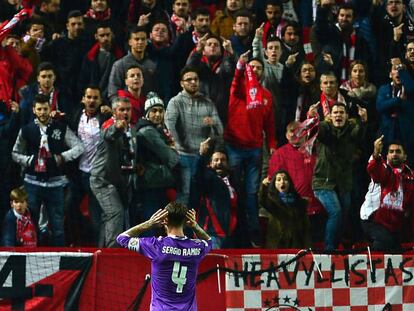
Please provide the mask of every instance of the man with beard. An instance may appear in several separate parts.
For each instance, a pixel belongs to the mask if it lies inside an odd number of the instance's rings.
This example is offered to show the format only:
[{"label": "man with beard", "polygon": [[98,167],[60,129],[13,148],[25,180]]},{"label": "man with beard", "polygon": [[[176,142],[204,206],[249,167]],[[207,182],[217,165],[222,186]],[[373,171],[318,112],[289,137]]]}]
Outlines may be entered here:
[{"label": "man with beard", "polygon": [[211,143],[210,138],[200,144],[200,149],[199,151],[201,156],[196,175],[196,180],[198,193],[192,193],[190,206],[198,211],[199,222],[201,226],[209,234],[212,239],[213,249],[231,247],[230,243],[230,239],[235,229],[237,221],[238,197],[234,187],[232,185],[233,181],[230,175],[230,171],[227,154],[223,148],[215,147],[209,159],[208,156]]},{"label": "man with beard", "polygon": [[253,20],[252,14],[246,10],[239,10],[235,16],[235,20],[233,26],[233,35],[229,39],[232,45],[236,57],[238,57],[249,50],[251,46],[253,38],[252,36]]},{"label": "man with beard", "polygon": [[182,90],[179,94],[172,98],[168,104],[165,117],[165,123],[174,138],[176,148],[180,156],[181,174],[181,188],[177,193],[177,201],[182,203],[188,205],[191,190],[195,184],[195,175],[199,158],[198,154],[200,143],[210,137],[212,138],[219,137],[223,134],[223,127],[214,104],[209,98],[200,93],[199,75],[196,69],[191,67],[186,67],[182,70],[181,77],[181,82]]},{"label": "man with beard", "polygon": [[402,56],[401,55],[401,59],[404,59],[404,63],[407,67],[407,69],[413,79],[414,79],[414,39],[413,41],[409,41],[405,49],[405,53],[404,57]]},{"label": "man with beard", "polygon": [[116,60],[121,58],[124,54],[120,48],[113,43],[114,34],[109,24],[104,22],[96,25],[95,36],[95,43],[84,57],[79,76],[78,85],[78,90],[80,91],[85,89],[87,85],[94,84],[99,86],[104,102],[109,102],[107,86],[108,86],[109,78],[112,66]]},{"label": "man with beard", "polygon": [[362,36],[355,32],[353,25],[355,14],[353,7],[349,4],[342,5],[339,9],[336,24],[329,22],[329,15],[331,11],[332,0],[321,0],[320,4],[317,9],[316,19],[314,28],[317,40],[321,48],[321,52],[317,61],[317,66],[322,71],[326,71],[327,68],[334,71],[337,78],[342,82],[346,81],[350,77],[349,67],[350,63],[356,59],[364,60],[370,67],[372,58],[368,44]]},{"label": "man with beard", "polygon": [[[84,26],[84,17],[80,11],[71,11],[68,15],[66,25],[67,33],[63,36],[47,43],[41,52],[41,56],[42,60],[49,61],[56,67],[56,74],[58,81],[63,82],[68,89],[74,92],[77,88],[77,82],[81,66],[80,65],[87,50],[87,41],[83,34]],[[80,94],[73,94],[75,102],[79,99]]]},{"label": "man with beard", "polygon": [[412,122],[414,115],[414,81],[403,64],[400,59],[396,58],[391,60],[389,75],[391,82],[381,86],[378,91],[376,106],[377,108],[379,120],[379,131],[384,137],[383,143],[387,149],[391,141],[397,140],[401,141],[404,146],[405,151],[407,155],[407,162],[410,167],[414,164],[414,123]]},{"label": "man with beard", "polygon": [[[70,179],[67,203],[67,218],[68,226],[72,229],[69,244],[84,242],[88,237],[92,239],[93,246],[97,246],[100,225],[101,213],[101,209],[97,200],[90,187],[90,172],[92,167],[92,163],[96,153],[101,133],[100,129],[102,124],[111,117],[111,109],[107,106],[102,106],[102,100],[99,88],[90,84],[85,90],[82,99],[81,106],[75,108],[69,119],[69,126],[83,143],[85,150],[76,163],[76,166],[70,172]],[[88,197],[88,203],[91,225],[91,232],[88,231],[89,224],[86,223],[80,211],[80,203],[86,194]],[[74,235],[78,232],[78,236]]]},{"label": "man with beard", "polygon": [[177,36],[184,33],[188,30],[191,25],[190,11],[191,7],[189,0],[174,0],[172,4],[172,11],[173,13],[170,18],[170,26],[172,29],[172,36],[171,41],[174,41]]},{"label": "man with beard", "polygon": [[114,18],[112,14],[111,10],[108,5],[108,0],[90,0],[90,6],[85,15],[85,32],[88,40],[92,42],[96,39],[96,34],[95,36],[96,29],[99,24],[106,23],[111,30],[114,34],[112,39],[116,42],[118,46],[123,46],[125,37],[125,32],[122,28],[119,21]]},{"label": "man with beard", "polygon": [[[405,163],[407,156],[403,145],[399,142],[395,141],[390,143],[387,154],[387,161],[384,161],[381,156],[381,152],[383,148],[383,135],[374,142],[374,149],[371,160],[369,161],[367,169],[373,181],[380,184],[381,188],[379,208],[372,213],[368,221],[364,222],[364,228],[368,235],[372,241],[372,249],[380,251],[400,251],[401,248],[400,243],[408,215],[412,217],[414,200],[414,176],[412,171]],[[409,222],[409,227],[412,228],[411,222]]]},{"label": "man with beard", "polygon": [[266,20],[263,26],[263,31],[262,42],[263,46],[267,46],[267,40],[271,37],[275,37],[281,38],[281,31],[286,22],[282,17],[283,13],[283,5],[281,0],[266,0],[265,10]]},{"label": "man with beard", "polygon": [[41,0],[39,5],[35,6],[32,17],[36,19],[40,19],[44,22],[45,26],[45,38],[48,40],[54,39],[60,36],[61,28],[63,26],[61,21],[59,21],[60,0]]},{"label": "man with beard", "polygon": [[[347,106],[338,102],[332,105],[329,121],[322,121],[319,125],[317,152],[317,159],[312,180],[312,186],[315,196],[322,204],[328,215],[325,231],[325,250],[331,251],[337,248],[338,244],[342,240],[341,228],[347,228],[351,201],[350,193],[352,188],[353,172],[352,168],[355,149],[359,141],[363,141],[365,128],[364,124],[367,120],[367,116],[366,109],[358,107],[359,118],[350,121]],[[318,119],[317,107],[319,104],[311,105],[309,112],[309,116]]]},{"label": "man with beard", "polygon": [[[386,83],[388,77],[387,74],[387,66],[389,59],[396,56],[389,54],[397,49],[400,51],[404,51],[404,47],[409,41],[414,39],[414,25],[406,13],[406,8],[403,0],[386,0],[385,11],[384,10],[383,1],[379,0],[372,0],[372,8],[370,17],[371,23],[377,44],[377,57],[378,59],[375,68],[375,75],[370,75],[375,78],[376,85],[383,83]],[[394,48],[390,49],[391,44]]]},{"label": "man with beard", "polygon": [[228,40],[221,41],[216,35],[206,35],[198,41],[196,49],[190,55],[186,64],[197,68],[200,80],[200,92],[211,99],[216,106],[221,120],[225,124],[227,117],[227,111],[230,85],[234,70],[236,61],[234,56],[231,42]]},{"label": "man with beard", "polygon": [[300,29],[299,25],[295,22],[288,22],[282,29],[281,35],[282,43],[282,54],[280,58],[280,62],[290,68],[292,68],[292,72],[297,72],[300,66],[305,59],[305,54],[303,46],[300,40]]},{"label": "man with beard", "polygon": [[24,180],[24,185],[28,195],[29,206],[35,223],[38,223],[41,205],[43,204],[48,214],[52,237],[52,246],[64,246],[65,241],[64,230],[64,188],[67,183],[67,179],[64,173],[64,166],[65,162],[74,160],[82,154],[84,150],[83,144],[69,128],[64,124],[51,118],[51,109],[48,95],[38,94],[34,97],[33,108],[33,113],[37,118],[23,127],[20,131],[17,139],[13,148],[12,155],[13,160],[22,166],[25,171]]},{"label": "man with beard", "polygon": [[34,120],[34,115],[32,105],[34,99],[37,94],[42,94],[48,97],[51,105],[52,116],[58,118],[70,113],[73,108],[72,99],[69,92],[64,88],[56,85],[56,72],[54,66],[49,62],[43,62],[39,64],[37,71],[37,82],[29,85],[21,90],[22,99],[20,103],[20,106],[22,110],[22,117],[21,121],[23,126],[24,125]]},{"label": "man with beard", "polygon": [[[181,34],[177,37],[175,42],[173,46],[174,66],[173,71],[173,81],[179,81],[180,72],[185,65],[188,58],[190,54],[194,49],[197,45],[199,40],[205,36],[206,34],[210,32],[210,14],[208,10],[204,8],[200,7],[193,11],[191,15],[191,19],[192,27],[185,32]],[[180,86],[178,82],[174,87],[173,93],[178,92]]]},{"label": "man with beard", "polygon": [[269,90],[259,84],[264,73],[264,62],[256,57],[248,61],[248,51],[239,57],[231,87],[228,111],[228,121],[225,129],[224,138],[227,145],[227,152],[229,156],[230,167],[234,173],[236,190],[240,194],[244,189],[246,196],[246,205],[247,223],[245,224],[249,240],[254,247],[259,246],[260,234],[258,218],[258,209],[257,194],[259,187],[260,170],[262,161],[262,148],[265,137],[270,154],[274,152],[276,148],[274,115],[272,101],[272,96]]}]

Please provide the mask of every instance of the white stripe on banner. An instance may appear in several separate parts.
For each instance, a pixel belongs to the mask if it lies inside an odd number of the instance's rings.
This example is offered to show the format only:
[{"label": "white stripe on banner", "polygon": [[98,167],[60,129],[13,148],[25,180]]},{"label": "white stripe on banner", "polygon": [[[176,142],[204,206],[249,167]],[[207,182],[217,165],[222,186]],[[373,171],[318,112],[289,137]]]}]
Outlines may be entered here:
[{"label": "white stripe on banner", "polygon": [[[5,264],[10,256],[22,256],[26,257],[26,270],[25,283],[27,287],[59,271],[60,261],[61,257],[90,257],[94,254],[90,253],[72,252],[35,252],[31,253],[5,252],[0,252],[0,271],[2,270]],[[12,274],[14,273],[10,273],[2,286],[5,287],[12,287]]]}]

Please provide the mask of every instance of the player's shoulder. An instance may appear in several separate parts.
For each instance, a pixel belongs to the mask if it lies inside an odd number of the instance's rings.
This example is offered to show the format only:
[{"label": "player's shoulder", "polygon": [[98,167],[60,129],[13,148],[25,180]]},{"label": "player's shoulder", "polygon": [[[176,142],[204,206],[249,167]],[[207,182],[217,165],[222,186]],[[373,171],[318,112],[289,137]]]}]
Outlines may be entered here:
[{"label": "player's shoulder", "polygon": [[210,240],[196,239],[189,239],[189,241],[190,241],[196,245],[205,245],[203,246],[207,247],[211,244],[212,244],[211,238]]}]

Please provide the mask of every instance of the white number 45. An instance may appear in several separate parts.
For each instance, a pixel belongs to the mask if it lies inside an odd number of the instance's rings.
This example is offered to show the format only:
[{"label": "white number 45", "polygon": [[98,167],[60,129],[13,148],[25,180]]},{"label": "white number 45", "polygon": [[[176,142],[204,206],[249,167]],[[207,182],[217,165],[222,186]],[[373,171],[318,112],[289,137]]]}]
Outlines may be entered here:
[{"label": "white number 45", "polygon": [[180,265],[180,262],[176,262],[178,261],[174,262],[173,270],[171,278],[173,283],[177,285],[176,292],[178,293],[182,293],[183,289],[183,287],[186,283],[187,279],[186,280],[187,266],[184,266]]}]

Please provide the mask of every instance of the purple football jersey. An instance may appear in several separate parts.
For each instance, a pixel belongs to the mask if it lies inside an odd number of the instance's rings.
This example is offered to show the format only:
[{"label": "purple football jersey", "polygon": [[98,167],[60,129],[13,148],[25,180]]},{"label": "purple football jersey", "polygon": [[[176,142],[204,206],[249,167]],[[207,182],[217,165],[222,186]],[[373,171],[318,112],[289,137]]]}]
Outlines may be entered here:
[{"label": "purple football jersey", "polygon": [[138,252],[151,259],[152,265],[151,281],[152,293],[151,306],[150,310],[157,311],[162,310],[175,311],[197,310],[196,296],[195,294],[197,271],[200,262],[212,248],[212,244],[211,240],[207,241],[202,240],[190,239],[186,237],[175,237],[175,236],[143,238],[132,238],[126,235],[122,234],[117,237],[118,243],[124,247]]}]

